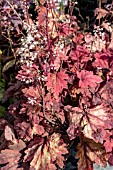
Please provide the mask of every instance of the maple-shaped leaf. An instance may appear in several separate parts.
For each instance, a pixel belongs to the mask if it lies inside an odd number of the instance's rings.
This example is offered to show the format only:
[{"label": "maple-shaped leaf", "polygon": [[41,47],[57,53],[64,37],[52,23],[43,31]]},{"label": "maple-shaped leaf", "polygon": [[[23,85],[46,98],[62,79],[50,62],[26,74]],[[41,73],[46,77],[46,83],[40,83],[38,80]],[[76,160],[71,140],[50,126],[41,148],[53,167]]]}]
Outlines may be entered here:
[{"label": "maple-shaped leaf", "polygon": [[30,167],[35,169],[36,170],[50,170],[52,168],[54,170],[58,169],[56,167],[57,164],[60,168],[63,168],[64,165],[63,160],[64,162],[64,157],[61,155],[68,153],[66,146],[62,139],[60,138],[60,134],[57,134],[55,133],[53,134],[44,140],[44,138],[35,137],[33,141],[32,140],[28,147],[28,148],[25,152],[26,154],[24,158],[25,163],[26,162],[30,161]]},{"label": "maple-shaped leaf", "polygon": [[38,104],[40,101],[40,95],[38,86],[36,87],[30,86],[32,87],[22,89],[22,91],[27,98],[28,99],[28,103],[34,105],[34,104]]},{"label": "maple-shaped leaf", "polygon": [[23,92],[26,97],[31,97],[34,98],[32,97],[36,98],[34,97],[39,98],[40,97],[38,88],[36,88],[32,86],[31,87],[22,89]]},{"label": "maple-shaped leaf", "polygon": [[27,140],[28,141],[32,140],[30,139],[33,138],[33,131],[31,127],[30,123],[26,123],[25,121],[21,121],[23,122],[16,120],[18,121],[13,122],[16,124],[14,124],[15,130],[16,130],[19,137],[19,138],[23,139],[23,138]]},{"label": "maple-shaped leaf", "polygon": [[108,64],[109,58],[108,54],[102,53],[97,53],[95,54],[94,55],[95,59],[96,59],[93,63],[94,68],[95,67],[104,68],[109,68]]},{"label": "maple-shaped leaf", "polygon": [[1,170],[15,170],[20,169],[18,170],[23,170],[23,168],[19,168],[19,162],[21,155],[20,151],[24,149],[26,145],[25,144],[22,140],[19,140],[18,142],[13,145],[11,145],[10,144],[9,149],[2,150],[0,154],[0,164],[6,164],[5,166],[1,167]]},{"label": "maple-shaped leaf", "polygon": [[73,41],[78,44],[82,44],[83,42],[83,38],[84,38],[83,34],[77,34],[79,35],[74,35]]},{"label": "maple-shaped leaf", "polygon": [[78,163],[78,170],[89,170],[89,169],[93,170],[93,164],[95,161],[98,165],[102,166],[106,166],[106,153],[104,148],[102,144],[94,142],[93,140],[85,137],[83,137],[83,133],[80,141],[80,142],[77,147],[78,152],[77,153],[76,158],[79,158]]},{"label": "maple-shaped leaf", "polygon": [[21,66],[22,69],[18,71],[18,73],[16,77],[18,80],[23,81],[28,84],[35,81],[37,79],[37,75],[38,65],[37,67],[34,63],[32,66],[33,67],[31,67],[24,65]]},{"label": "maple-shaped leaf", "polygon": [[67,133],[71,140],[75,138],[78,134],[77,132],[80,132],[78,130],[80,127],[80,121],[82,120],[83,114],[83,110],[78,107],[76,107],[74,108],[68,105],[64,107],[66,108],[65,109],[68,114],[68,119],[70,123],[70,124],[67,130]]},{"label": "maple-shaped leaf", "polygon": [[61,49],[55,49],[55,57],[56,55],[54,62],[54,67],[57,72],[58,70],[59,69],[62,62],[63,61],[67,61],[68,60],[68,56],[66,56],[66,54],[65,50],[62,49],[62,52]]},{"label": "maple-shaped leaf", "polygon": [[46,85],[49,92],[50,90],[52,94],[53,93],[55,99],[58,100],[59,100],[58,97],[59,99],[59,95],[65,87],[67,90],[67,81],[66,80],[68,79],[68,75],[66,74],[62,71],[59,72],[54,74],[55,73],[49,73],[47,78],[47,82]]},{"label": "maple-shaped leaf", "polygon": [[67,131],[70,137],[78,135],[77,134],[77,129],[80,129],[84,134],[87,137],[94,140],[96,142],[104,143],[103,142],[103,135],[101,134],[105,133],[106,135],[106,129],[111,129],[112,127],[111,123],[113,120],[113,112],[111,108],[108,107],[110,106],[103,104],[99,105],[94,107],[95,108],[88,109],[85,111],[79,108],[70,108],[70,110],[66,110],[69,112],[70,118],[70,125]]},{"label": "maple-shaped leaf", "polygon": [[[107,127],[109,130],[111,127],[111,123],[109,122],[113,121],[113,115],[112,117],[113,112],[111,108],[110,109],[108,105],[101,104],[101,105],[95,107],[91,109],[87,112],[87,116],[83,119],[84,128],[83,132],[87,138],[88,137],[94,139],[95,141],[103,143],[103,138],[101,134],[103,133],[107,133],[106,132]],[[99,132],[100,130],[100,134]]]},{"label": "maple-shaped leaf", "polygon": [[92,87],[96,87],[98,85],[96,84],[102,82],[102,79],[98,76],[93,74],[93,72],[91,71],[82,70],[81,72],[77,72],[77,76],[80,80],[79,81],[79,87],[84,88],[88,88],[88,86]]},{"label": "maple-shaped leaf", "polygon": [[59,24],[59,33],[58,31],[59,36],[65,36],[70,34],[73,33],[74,29],[69,26],[71,25],[68,24],[63,23]]},{"label": "maple-shaped leaf", "polygon": [[[69,55],[71,59],[75,61],[79,61],[81,63],[87,62],[89,59],[89,51],[87,50],[88,49],[83,46],[77,46],[76,48],[72,49]],[[90,57],[90,59],[91,59],[91,58]]]},{"label": "maple-shaped leaf", "polygon": [[37,134],[40,135],[44,134],[45,131],[43,126],[42,125],[34,124],[32,131],[33,134]]},{"label": "maple-shaped leaf", "polygon": [[13,143],[17,143],[17,141],[14,134],[13,130],[7,125],[5,128],[5,139],[9,141],[12,141]]},{"label": "maple-shaped leaf", "polygon": [[111,140],[109,135],[108,138],[105,138],[104,147],[105,145],[106,152],[112,152],[113,146],[113,140],[112,138]]}]

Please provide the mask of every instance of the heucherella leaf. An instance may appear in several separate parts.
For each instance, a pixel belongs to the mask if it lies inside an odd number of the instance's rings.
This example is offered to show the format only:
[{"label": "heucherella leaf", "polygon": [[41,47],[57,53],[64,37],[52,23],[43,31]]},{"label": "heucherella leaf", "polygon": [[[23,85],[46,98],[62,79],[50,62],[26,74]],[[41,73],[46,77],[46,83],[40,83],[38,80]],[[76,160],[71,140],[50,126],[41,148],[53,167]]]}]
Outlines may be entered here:
[{"label": "heucherella leaf", "polygon": [[90,109],[88,109],[85,111],[77,107],[73,108],[69,107],[70,106],[66,107],[68,114],[69,112],[70,118],[70,125],[67,131],[71,139],[72,139],[78,135],[77,130],[79,133],[78,129],[79,129],[84,133],[85,137],[92,139],[96,142],[98,142],[103,143],[104,139],[102,134],[104,133],[108,134],[107,133],[106,129],[110,129],[112,125],[110,125],[111,123],[109,122],[113,121],[113,115],[112,117],[113,112],[111,108],[108,108],[108,106],[102,104]]},{"label": "heucherella leaf", "polygon": [[18,140],[20,141],[16,141],[18,142],[14,144],[9,146],[9,149],[2,150],[0,154],[0,164],[6,164],[5,166],[1,167],[1,170],[22,170],[24,169],[19,167],[19,162],[21,155],[20,151],[24,149],[26,145],[25,144],[22,140]]},{"label": "heucherella leaf", "polygon": [[27,98],[28,99],[28,103],[33,105],[39,103],[40,99],[39,87],[38,86],[36,87],[31,87],[22,89],[22,91]]},{"label": "heucherella leaf", "polygon": [[78,165],[78,169],[83,170],[93,170],[93,162],[95,162],[99,165],[102,166],[106,166],[106,161],[105,157],[106,153],[104,148],[102,144],[94,142],[93,140],[85,137],[84,138],[82,134],[81,140],[77,147],[78,152],[77,153],[76,158],[79,158]]},{"label": "heucherella leaf", "polygon": [[66,144],[64,143],[62,139],[60,139],[60,134],[58,134],[54,133],[45,140],[47,141],[44,141],[44,138],[36,137],[35,137],[33,141],[31,141],[29,145],[27,150],[25,151],[26,155],[25,154],[24,161],[26,162],[31,161],[30,163],[30,167],[35,169],[36,170],[46,170],[44,169],[50,170],[52,168],[53,170],[57,170],[56,166],[54,165],[58,165],[61,168],[63,168],[64,164],[63,162],[64,160],[63,154],[67,154],[68,152],[66,148]]},{"label": "heucherella leaf", "polygon": [[67,81],[66,80],[68,79],[68,75],[62,71],[59,72],[54,74],[53,73],[49,73],[47,79],[47,83],[46,84],[48,91],[51,91],[49,92],[53,93],[54,98],[58,100],[59,98],[60,93],[61,93],[64,88],[67,89]]},{"label": "heucherella leaf", "polygon": [[12,128],[7,125],[5,128],[5,139],[14,143],[17,143],[17,141],[14,134],[13,130],[11,129]]},{"label": "heucherella leaf", "polygon": [[[107,0],[102,0],[102,9],[105,2],[107,12],[100,8],[95,10],[94,23],[90,17],[79,16],[75,16],[75,10],[78,14],[84,3],[80,1],[76,1],[60,0],[26,0],[28,1],[20,0],[2,0],[0,4],[1,17],[0,20],[0,78],[0,101],[4,103],[0,103],[0,164],[3,165],[2,170],[43,170],[76,169],[77,163],[73,164],[71,159],[70,165],[68,164],[70,160],[70,156],[74,158],[76,153],[78,164],[77,170],[93,170],[93,166],[94,162],[101,166],[105,166],[107,161],[111,165],[113,165],[113,47],[113,29],[111,25],[113,19],[112,12],[112,4],[107,4]],[[91,8],[96,8],[96,1],[88,2],[86,10],[91,4]],[[102,25],[98,24],[97,18],[102,18]],[[59,2],[61,2],[61,9],[64,1],[64,10],[60,9]],[[101,15],[105,12],[104,19]],[[69,169],[66,163],[70,166]]]},{"label": "heucherella leaf", "polygon": [[92,87],[96,87],[98,85],[96,84],[102,82],[102,79],[98,76],[93,74],[93,72],[84,70],[80,71],[82,72],[77,72],[77,75],[80,80],[79,81],[79,87],[84,88],[88,88],[88,86]]}]

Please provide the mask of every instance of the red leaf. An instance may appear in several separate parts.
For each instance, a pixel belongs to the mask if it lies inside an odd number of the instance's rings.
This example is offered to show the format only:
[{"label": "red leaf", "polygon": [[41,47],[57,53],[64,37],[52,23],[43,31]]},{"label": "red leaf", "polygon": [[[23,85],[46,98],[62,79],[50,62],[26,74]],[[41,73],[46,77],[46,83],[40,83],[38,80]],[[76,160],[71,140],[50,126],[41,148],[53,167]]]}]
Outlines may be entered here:
[{"label": "red leaf", "polygon": [[39,86],[35,87],[32,86],[28,88],[24,88],[22,91],[27,98],[28,99],[28,103],[34,105],[35,104],[39,104],[40,100],[40,96],[38,87]]},{"label": "red leaf", "polygon": [[101,98],[108,102],[109,102],[110,105],[113,106],[113,85],[112,87],[113,80],[110,80],[110,82],[109,80],[101,90],[100,92]]},{"label": "red leaf", "polygon": [[87,62],[89,59],[89,51],[83,46],[77,46],[75,49],[71,50],[70,54],[69,55],[73,61],[74,60],[81,62],[79,63]]},{"label": "red leaf", "polygon": [[55,57],[56,55],[54,62],[54,67],[56,70],[57,72],[58,70],[59,69],[62,62],[63,61],[67,61],[68,60],[68,56],[66,56],[66,54],[65,50],[62,49],[62,51],[60,48],[56,49],[55,50]]},{"label": "red leaf", "polygon": [[106,153],[102,144],[94,142],[93,140],[85,137],[84,138],[82,134],[81,139],[81,140],[77,147],[78,152],[77,153],[76,158],[79,158],[78,165],[78,169],[81,170],[93,170],[93,164],[95,161],[98,165],[102,166],[106,166],[106,162],[107,162],[105,158]]},{"label": "red leaf", "polygon": [[[104,132],[106,135],[107,131],[106,130],[107,128],[110,129],[112,128],[111,122],[113,121],[113,115],[112,117],[113,112],[111,108],[107,107],[109,106],[107,105],[102,104],[90,109],[88,109],[85,111],[75,107],[75,108],[68,110],[68,111],[70,115],[70,125],[67,132],[71,138],[75,135],[77,135],[77,129],[83,130],[82,131],[86,137],[87,137],[94,140],[96,142],[104,143],[103,142],[103,136]],[[74,135],[71,135],[72,134]]]},{"label": "red leaf", "polygon": [[65,36],[70,34],[73,33],[74,29],[69,26],[69,24],[63,24],[65,23],[59,25],[59,33],[58,31],[59,35],[60,36]]},{"label": "red leaf", "polygon": [[20,139],[19,142],[13,145],[11,145],[10,144],[9,149],[2,150],[0,154],[0,164],[2,164],[9,163],[7,164],[3,167],[2,166],[1,170],[17,170],[17,169],[21,170],[24,168],[19,168],[19,162],[21,155],[20,151],[24,149],[25,147],[24,141],[23,143]]},{"label": "red leaf", "polygon": [[4,150],[2,150],[0,154],[0,164],[2,164],[9,163],[4,167],[0,169],[3,170],[17,170],[18,168],[16,167],[20,166],[18,164],[19,158],[20,160],[21,153],[18,152],[18,151],[6,149]]},{"label": "red leaf", "polygon": [[94,55],[96,59],[93,63],[93,67],[94,66],[101,68],[109,68],[108,65],[109,56],[107,54],[103,53],[104,54],[98,53],[97,53]]},{"label": "red leaf", "polygon": [[17,79],[23,81],[27,84],[28,84],[35,81],[37,78],[37,71],[38,67],[34,64],[35,65],[31,65],[33,66],[31,67],[24,65],[21,66],[22,69],[19,71],[18,72],[17,76],[16,77]]},{"label": "red leaf", "polygon": [[96,87],[98,85],[96,84],[102,82],[102,79],[98,76],[93,74],[93,72],[84,70],[80,71],[82,72],[77,72],[77,75],[80,80],[79,81],[79,87],[86,88],[88,88],[88,86],[92,87]]},{"label": "red leaf", "polygon": [[59,100],[59,94],[62,92],[63,88],[67,88],[67,81],[66,80],[68,79],[68,75],[66,74],[62,71],[59,72],[55,74],[51,73],[48,74],[46,86],[47,86],[48,91],[52,91],[50,92],[53,93],[55,99]]},{"label": "red leaf", "polygon": [[9,149],[20,151],[24,149],[26,146],[24,142],[20,139],[17,143],[14,144],[9,146]]},{"label": "red leaf", "polygon": [[113,146],[113,139],[109,139],[110,137],[109,135],[107,139],[104,140],[106,140],[104,144],[105,148],[106,148],[106,152],[112,152]]},{"label": "red leaf", "polygon": [[113,166],[113,154],[111,155],[110,156],[108,160],[108,164],[109,162],[110,166]]},{"label": "red leaf", "polygon": [[17,132],[18,135],[21,139],[24,138],[29,141],[32,139],[30,138],[34,138],[33,137],[32,129],[30,123],[27,123],[23,121],[24,122],[21,122],[15,121],[15,128]]},{"label": "red leaf", "polygon": [[36,124],[34,124],[32,132],[34,134],[36,134],[40,135],[44,134],[45,131],[43,126]]},{"label": "red leaf", "polygon": [[[54,170],[56,170],[57,169],[55,165],[56,163],[59,167],[63,168],[64,162],[63,164],[64,158],[62,155],[68,153],[67,149],[65,148],[66,146],[63,141],[63,140],[60,139],[60,135],[54,133],[46,139],[46,141],[45,142],[43,138],[35,138],[33,142],[32,141],[28,147],[28,148],[25,152],[26,154],[24,158],[24,160],[25,162],[30,161],[30,168],[34,168],[36,170],[50,170],[52,168]],[[60,161],[59,159],[60,156]]]},{"label": "red leaf", "polygon": [[76,43],[80,44],[83,43],[83,38],[84,38],[83,34],[77,34],[79,35],[74,35],[73,41]]},{"label": "red leaf", "polygon": [[13,130],[7,125],[5,128],[5,139],[9,141],[12,141],[13,143],[17,143],[17,141],[14,134]]}]

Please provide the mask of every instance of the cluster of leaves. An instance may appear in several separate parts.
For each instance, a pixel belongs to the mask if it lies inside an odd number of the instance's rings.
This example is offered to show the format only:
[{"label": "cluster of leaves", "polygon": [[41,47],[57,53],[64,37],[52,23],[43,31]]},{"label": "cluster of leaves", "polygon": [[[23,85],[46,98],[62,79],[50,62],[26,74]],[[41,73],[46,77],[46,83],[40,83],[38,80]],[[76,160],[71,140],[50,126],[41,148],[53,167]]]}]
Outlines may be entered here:
[{"label": "cluster of leaves", "polygon": [[[4,9],[2,13],[2,25],[1,23],[2,36],[8,37],[11,50],[14,57],[10,62],[6,63],[5,67],[2,71],[2,75],[7,75],[6,72],[11,67],[15,66],[15,71],[14,75],[2,97],[2,101],[6,102],[11,96],[12,102],[9,107],[5,118],[0,118],[0,127],[3,132],[0,138],[0,164],[2,164],[1,170],[38,170],[63,169],[65,162],[69,155],[71,145],[74,140],[79,138],[79,142],[77,146],[77,150],[76,159],[78,159],[78,170],[93,170],[93,164],[95,161],[98,165],[105,166],[108,161],[110,165],[113,165],[113,90],[112,84],[113,80],[113,70],[112,27],[107,20],[102,22],[101,26],[95,26],[95,34],[80,32],[76,17],[68,14],[65,15],[56,11],[55,3],[51,0],[41,0],[35,3],[35,8],[37,16],[36,20],[31,19],[33,15],[28,13],[29,1],[20,1],[14,5],[16,1],[2,0],[1,9]],[[99,19],[104,11],[105,16],[109,13],[99,8],[95,12]],[[7,24],[4,26],[4,19]],[[3,47],[3,54],[5,54]],[[8,29],[5,28],[7,25]]]}]

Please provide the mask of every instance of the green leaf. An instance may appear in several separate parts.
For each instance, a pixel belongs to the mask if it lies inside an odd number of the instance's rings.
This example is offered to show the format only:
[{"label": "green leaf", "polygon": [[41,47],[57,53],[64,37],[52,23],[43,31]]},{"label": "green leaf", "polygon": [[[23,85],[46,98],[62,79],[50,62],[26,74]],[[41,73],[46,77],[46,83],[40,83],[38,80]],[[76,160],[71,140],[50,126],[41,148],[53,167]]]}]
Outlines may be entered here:
[{"label": "green leaf", "polygon": [[15,63],[15,59],[14,59],[10,61],[5,64],[2,70],[2,72],[8,71],[7,70],[11,67],[13,67]]},{"label": "green leaf", "polygon": [[5,116],[6,112],[6,109],[2,106],[0,106],[0,118]]},{"label": "green leaf", "polygon": [[4,79],[0,79],[0,89],[5,87],[5,80]]},{"label": "green leaf", "polygon": [[5,92],[5,81],[6,80],[2,79],[0,81],[0,101],[2,101],[4,90]]}]

